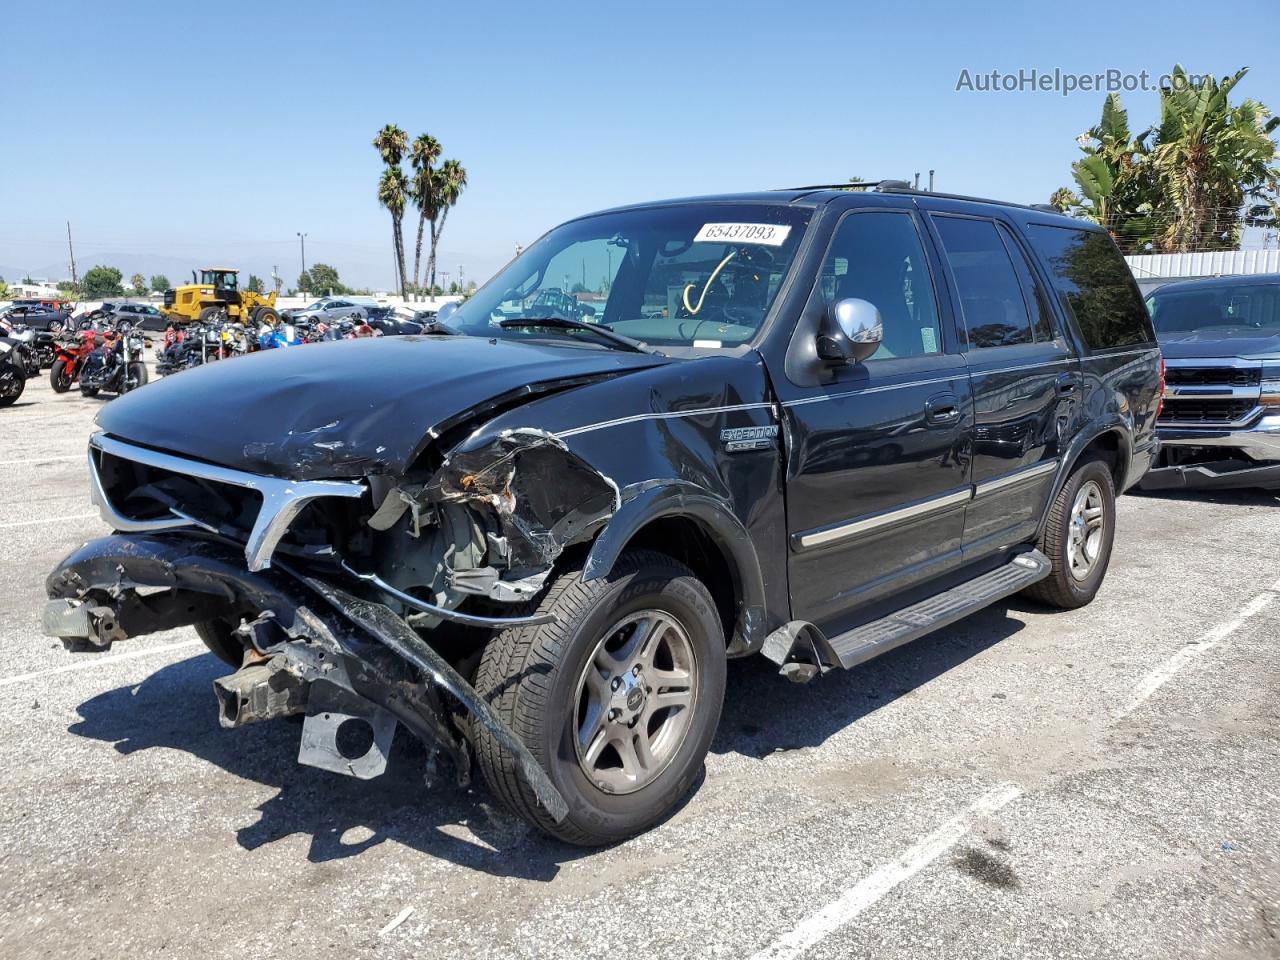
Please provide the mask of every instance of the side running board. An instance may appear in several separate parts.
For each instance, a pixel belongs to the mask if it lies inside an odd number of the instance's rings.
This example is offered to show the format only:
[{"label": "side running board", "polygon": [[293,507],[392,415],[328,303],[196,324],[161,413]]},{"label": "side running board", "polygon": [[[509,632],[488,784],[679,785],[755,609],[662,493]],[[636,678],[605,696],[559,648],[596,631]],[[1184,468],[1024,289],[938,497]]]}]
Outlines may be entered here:
[{"label": "side running board", "polygon": [[1051,571],[1050,560],[1038,551],[1034,550],[1013,556],[1005,565],[889,615],[832,638],[829,642],[842,667],[847,669],[963,618],[1048,576]]}]

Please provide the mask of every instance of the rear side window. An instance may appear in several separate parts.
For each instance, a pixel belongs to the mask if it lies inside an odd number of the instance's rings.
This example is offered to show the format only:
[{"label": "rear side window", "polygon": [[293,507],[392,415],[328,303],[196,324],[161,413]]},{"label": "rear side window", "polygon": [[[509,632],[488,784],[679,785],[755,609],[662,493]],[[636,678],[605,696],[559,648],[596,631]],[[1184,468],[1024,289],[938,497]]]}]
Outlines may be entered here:
[{"label": "rear side window", "polygon": [[981,348],[1033,343],[1035,337],[1022,286],[1007,249],[993,221],[943,216],[935,216],[934,221],[942,241],[960,300],[970,347]]},{"label": "rear side window", "polygon": [[1155,340],[1152,324],[1127,264],[1108,235],[1103,232],[1045,225],[1032,225],[1027,231],[1032,244],[1048,265],[1064,307],[1074,318],[1083,338],[1090,349],[1097,350],[1150,343]]}]

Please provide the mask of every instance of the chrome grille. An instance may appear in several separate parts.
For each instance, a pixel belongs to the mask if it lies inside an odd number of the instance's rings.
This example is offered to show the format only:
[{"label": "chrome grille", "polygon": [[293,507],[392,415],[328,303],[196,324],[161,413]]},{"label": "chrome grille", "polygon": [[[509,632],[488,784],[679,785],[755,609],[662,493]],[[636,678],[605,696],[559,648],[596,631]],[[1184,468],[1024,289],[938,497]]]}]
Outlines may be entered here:
[{"label": "chrome grille", "polygon": [[1244,419],[1257,405],[1256,399],[1250,398],[1216,399],[1190,398],[1177,398],[1166,400],[1160,416],[1160,422],[1201,423],[1229,424]]},{"label": "chrome grille", "polygon": [[1212,367],[1185,367],[1169,365],[1166,371],[1166,382],[1172,386],[1224,386],[1239,387],[1258,386],[1261,381],[1261,368],[1224,366]]}]

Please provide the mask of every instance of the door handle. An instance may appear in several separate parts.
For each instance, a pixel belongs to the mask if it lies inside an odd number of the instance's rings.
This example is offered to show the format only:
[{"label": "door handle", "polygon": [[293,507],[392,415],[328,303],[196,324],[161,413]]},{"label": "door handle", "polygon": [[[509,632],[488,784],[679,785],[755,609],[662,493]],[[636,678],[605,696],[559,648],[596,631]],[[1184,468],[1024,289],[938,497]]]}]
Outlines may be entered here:
[{"label": "door handle", "polygon": [[925,406],[926,421],[931,424],[936,424],[940,425],[953,423],[961,419],[961,411],[959,407],[957,398],[952,394],[943,394],[928,400]]},{"label": "door handle", "polygon": [[1057,378],[1055,386],[1058,397],[1069,397],[1074,395],[1079,384],[1078,378],[1072,374],[1062,374]]}]

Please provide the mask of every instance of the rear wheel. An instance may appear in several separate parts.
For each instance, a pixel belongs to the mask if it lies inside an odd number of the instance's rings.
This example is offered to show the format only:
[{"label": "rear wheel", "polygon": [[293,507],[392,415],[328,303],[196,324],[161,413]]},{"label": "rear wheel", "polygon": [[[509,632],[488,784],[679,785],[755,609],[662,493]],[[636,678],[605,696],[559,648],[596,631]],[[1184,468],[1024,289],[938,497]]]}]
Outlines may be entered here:
[{"label": "rear wheel", "polygon": [[253,319],[258,326],[267,325],[273,325],[279,321],[279,315],[275,309],[267,306],[260,306],[254,310]]},{"label": "rear wheel", "polygon": [[72,385],[73,380],[69,365],[65,359],[57,359],[50,370],[50,380],[52,388],[56,393],[66,393]]},{"label": "rear wheel", "polygon": [[724,636],[713,599],[688,568],[663,554],[636,550],[624,554],[608,578],[586,582],[575,568],[557,578],[537,607],[558,617],[555,623],[507,629],[487,643],[477,673],[476,688],[531,751],[569,805],[568,818],[555,824],[519,773],[517,759],[480,724],[473,725],[477,757],[487,781],[509,809],[543,831],[573,844],[598,845],[620,841],[653,825],[671,811],[696,781],[719,719],[725,684]]},{"label": "rear wheel", "polygon": [[198,316],[198,322],[203,323],[213,322],[218,319],[222,309],[218,307],[206,307],[201,310]]},{"label": "rear wheel", "polygon": [[1109,563],[1115,533],[1115,499],[1114,482],[1108,465],[1100,460],[1091,460],[1077,467],[1054,499],[1039,547],[1052,563],[1051,575],[1025,590],[1027,595],[1048,605],[1064,609],[1078,608],[1091,602],[1101,585]]}]

